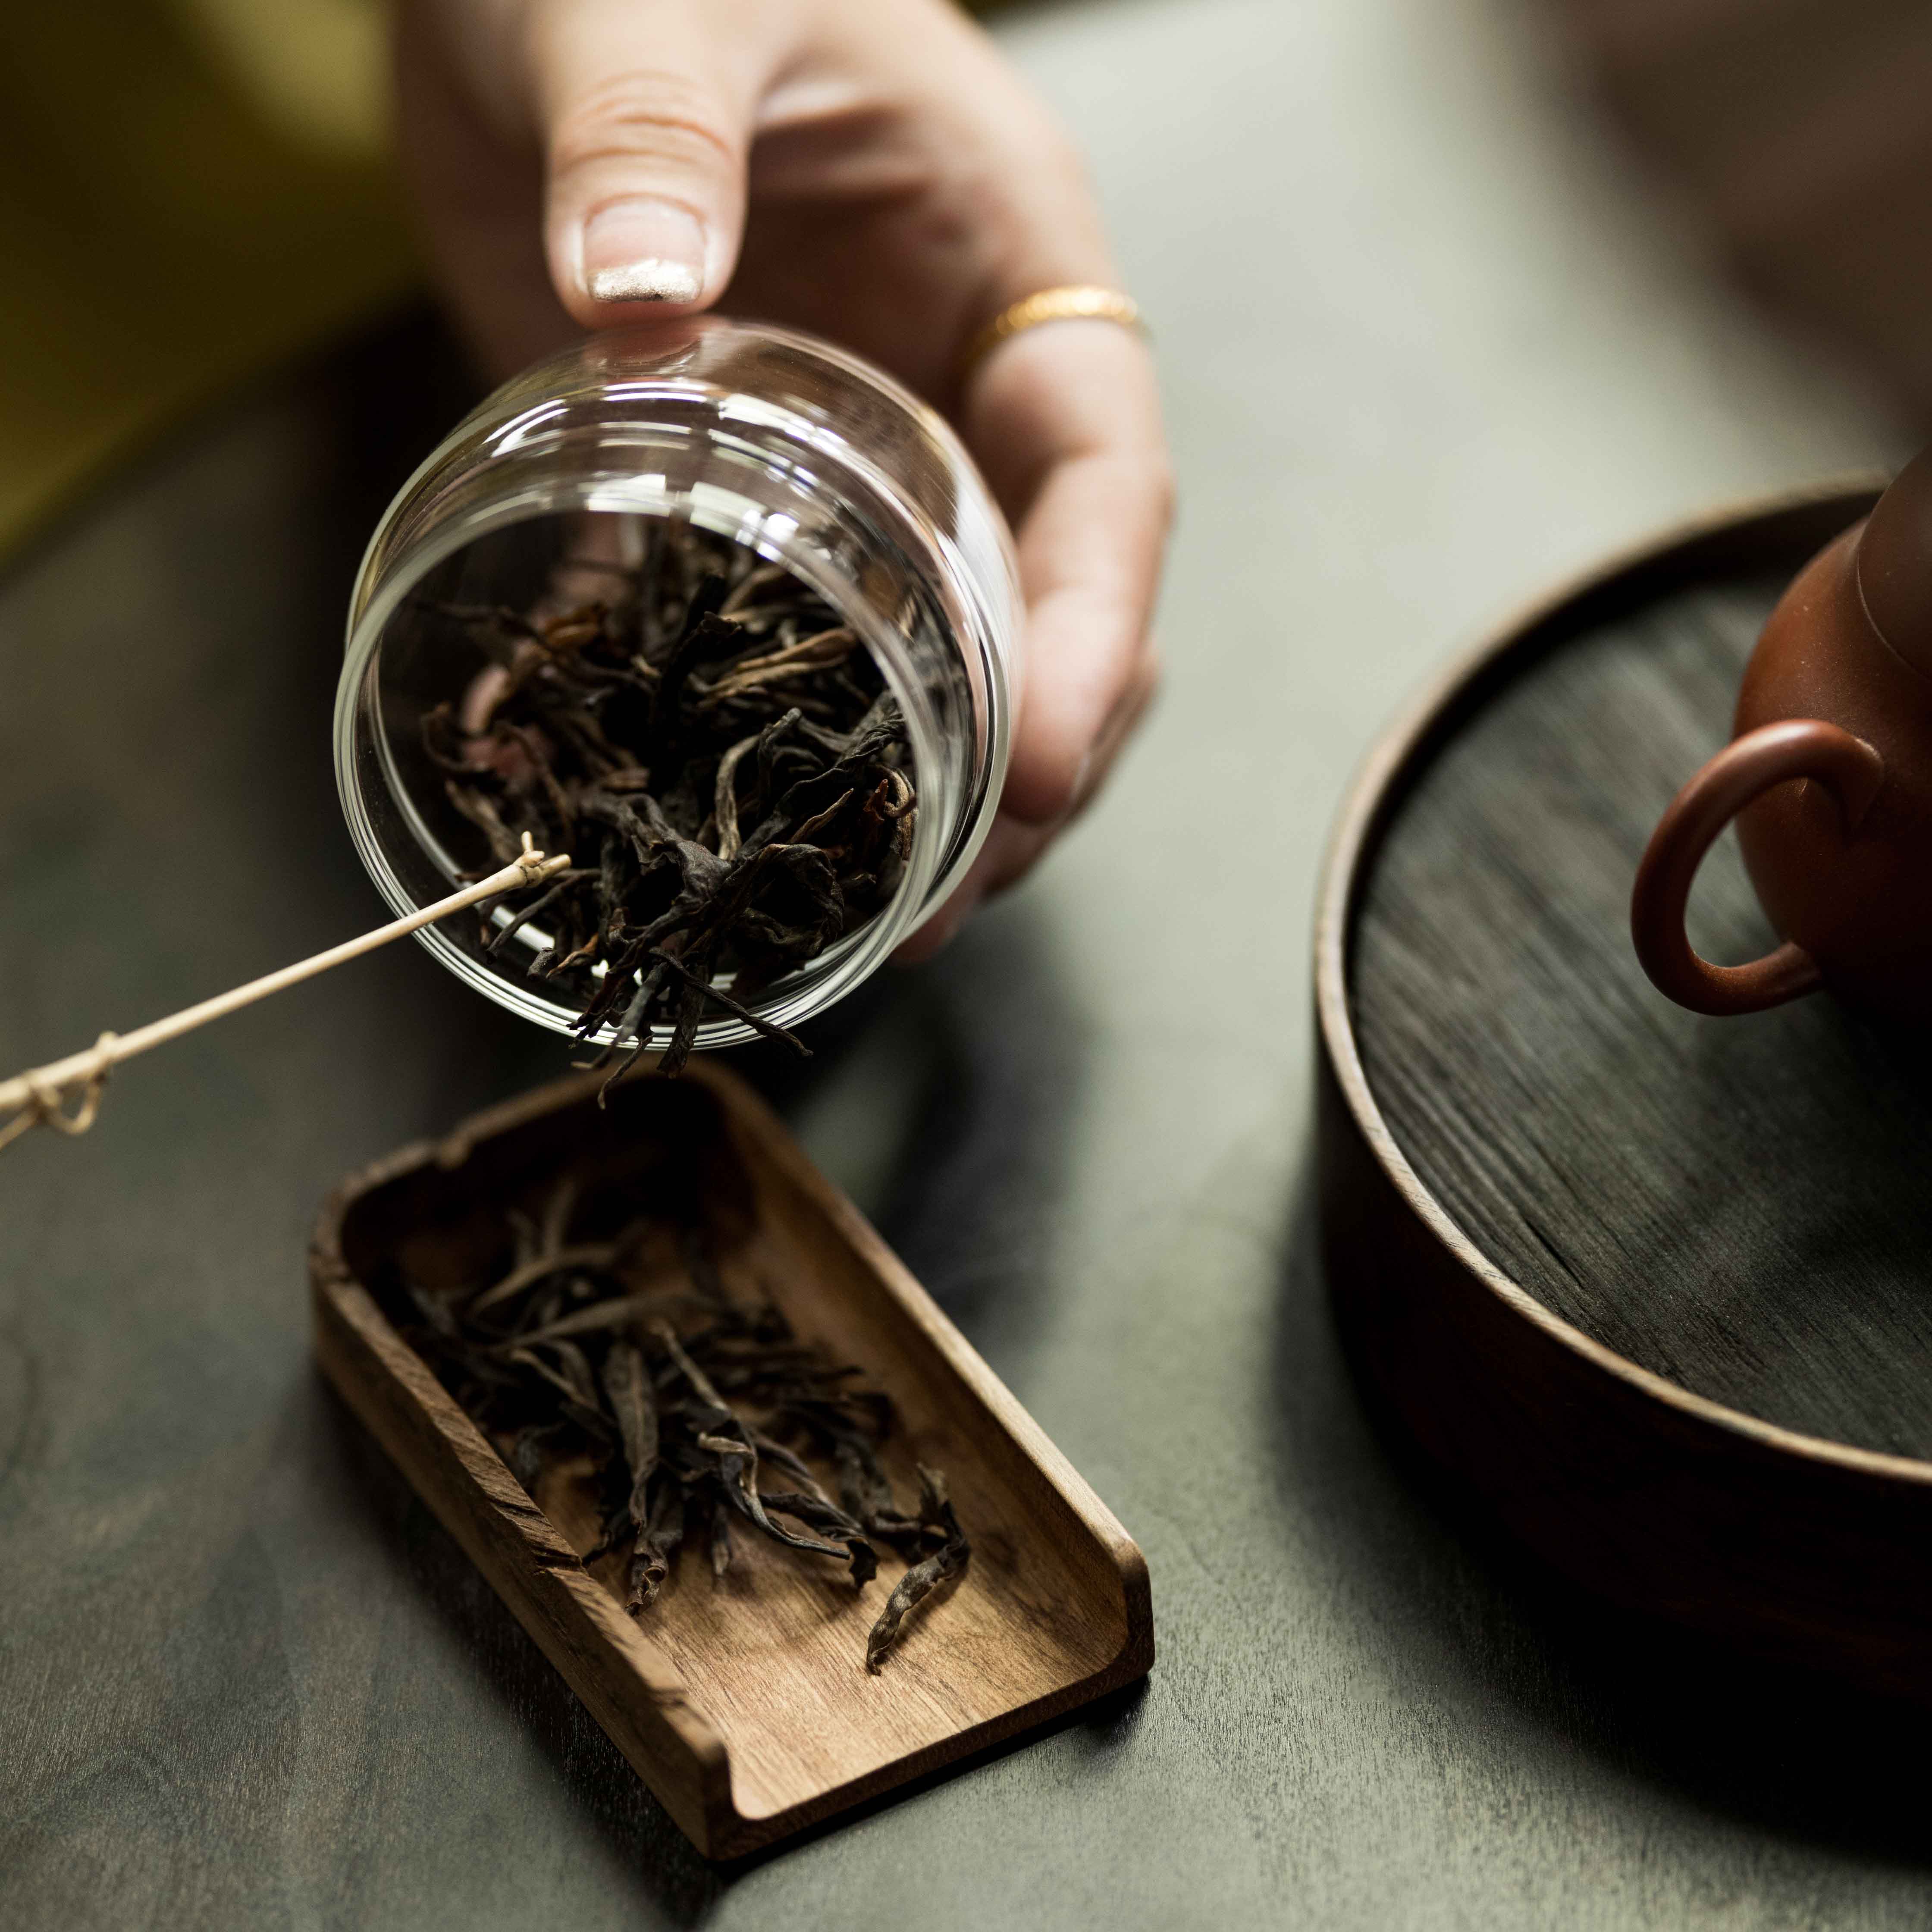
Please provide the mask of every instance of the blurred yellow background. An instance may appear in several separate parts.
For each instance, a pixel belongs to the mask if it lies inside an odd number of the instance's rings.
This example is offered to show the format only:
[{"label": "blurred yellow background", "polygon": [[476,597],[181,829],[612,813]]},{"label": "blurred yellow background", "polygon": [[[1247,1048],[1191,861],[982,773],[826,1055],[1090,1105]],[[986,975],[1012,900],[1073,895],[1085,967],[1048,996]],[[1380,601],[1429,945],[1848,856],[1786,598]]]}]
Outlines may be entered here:
[{"label": "blurred yellow background", "polygon": [[90,0],[84,5],[0,8],[0,545],[26,536],[91,478],[189,407],[399,296],[415,278],[412,249],[386,156],[387,55],[380,0]]}]

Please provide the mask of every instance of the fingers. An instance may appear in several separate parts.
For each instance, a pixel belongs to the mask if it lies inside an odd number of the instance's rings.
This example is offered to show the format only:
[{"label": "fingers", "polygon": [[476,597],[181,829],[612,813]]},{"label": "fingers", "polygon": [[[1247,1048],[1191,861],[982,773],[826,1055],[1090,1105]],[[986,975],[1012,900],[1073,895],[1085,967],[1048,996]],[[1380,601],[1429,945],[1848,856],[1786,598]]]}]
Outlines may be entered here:
[{"label": "fingers", "polygon": [[743,229],[748,154],[759,100],[771,73],[787,56],[774,11],[746,0],[728,8],[668,0],[544,0],[530,14],[530,57],[538,124],[548,160],[544,232],[550,272],[559,296],[577,323],[589,328],[701,308],[716,298],[731,277]]},{"label": "fingers", "polygon": [[1060,821],[1084,799],[1150,694],[1154,671],[1148,638],[1172,503],[1172,488],[1150,358],[1143,344],[1118,325],[1090,321],[1048,324],[1014,338],[988,358],[968,388],[963,414],[966,434],[1016,526],[1020,574],[1028,611],[1025,678],[1002,812],[1024,824],[1042,826]]}]

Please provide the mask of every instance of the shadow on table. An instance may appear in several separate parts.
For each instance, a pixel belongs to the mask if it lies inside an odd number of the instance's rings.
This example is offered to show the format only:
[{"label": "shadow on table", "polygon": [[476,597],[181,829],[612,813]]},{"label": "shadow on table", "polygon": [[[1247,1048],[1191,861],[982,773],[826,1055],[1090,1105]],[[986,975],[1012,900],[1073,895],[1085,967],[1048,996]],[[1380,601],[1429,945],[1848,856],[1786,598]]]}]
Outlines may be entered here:
[{"label": "shadow on table", "polygon": [[1324,1528],[1337,1564],[1360,1579],[1400,1644],[1403,1669],[1431,1676],[1449,1702],[1513,1706],[1517,1717],[1640,1777],[1674,1786],[1716,1811],[1844,1852],[1928,1864],[1922,1778],[1900,1772],[1922,1762],[1926,1714],[1819,1676],[1755,1659],[1700,1634],[1612,1609],[1543,1567],[1456,1495],[1351,1376],[1333,1319],[1318,1246],[1318,1215],[1312,1168],[1300,1178],[1276,1334],[1276,1460],[1286,1480],[1308,1490],[1295,1507]]},{"label": "shadow on table", "polygon": [[[856,1188],[859,1204],[932,1295],[1002,1373],[1021,1373],[1052,1284],[1042,1270],[1052,1224],[1065,1196],[1068,1138],[1089,1045],[1037,916],[1022,902],[982,910],[941,955],[916,970],[888,969],[810,1025],[813,1059],[802,1062],[763,1046],[730,1059],[795,1126],[804,1121],[812,1150],[838,1175],[838,1133],[853,1130],[856,1112],[884,1141],[878,1172]],[[822,1101],[834,1087],[844,1095],[839,1121],[825,1122]]]}]

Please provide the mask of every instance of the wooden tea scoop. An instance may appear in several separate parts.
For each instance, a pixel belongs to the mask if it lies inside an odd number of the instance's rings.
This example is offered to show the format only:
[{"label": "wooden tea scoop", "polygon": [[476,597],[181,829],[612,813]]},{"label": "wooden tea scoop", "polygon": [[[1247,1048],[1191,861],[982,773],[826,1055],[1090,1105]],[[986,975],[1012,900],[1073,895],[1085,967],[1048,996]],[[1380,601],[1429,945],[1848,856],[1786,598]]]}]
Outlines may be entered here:
[{"label": "wooden tea scoop", "polygon": [[[70,1137],[86,1132],[96,1118],[101,1090],[111,1068],[124,1060],[484,900],[537,883],[568,867],[569,856],[545,856],[526,833],[520,856],[485,878],[385,926],[122,1035],[105,1031],[90,1048],[0,1082],[0,1149],[43,1123]],[[63,1111],[64,1090],[79,1086],[79,1102],[71,1112]]]}]

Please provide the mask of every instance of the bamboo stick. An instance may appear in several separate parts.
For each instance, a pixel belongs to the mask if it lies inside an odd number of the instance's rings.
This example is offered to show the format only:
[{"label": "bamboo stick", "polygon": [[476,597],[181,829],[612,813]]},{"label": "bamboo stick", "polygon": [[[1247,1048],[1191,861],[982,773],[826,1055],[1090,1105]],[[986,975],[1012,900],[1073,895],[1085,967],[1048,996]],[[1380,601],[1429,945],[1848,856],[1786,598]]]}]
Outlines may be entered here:
[{"label": "bamboo stick", "polygon": [[[71,1136],[85,1132],[94,1123],[101,1089],[110,1071],[120,1063],[488,898],[537,883],[569,866],[568,855],[546,857],[525,834],[520,856],[490,876],[389,924],[122,1035],[104,1032],[94,1047],[0,1082],[0,1149],[43,1123]],[[78,1083],[83,1090],[72,1113],[62,1111],[65,1090]]]}]

